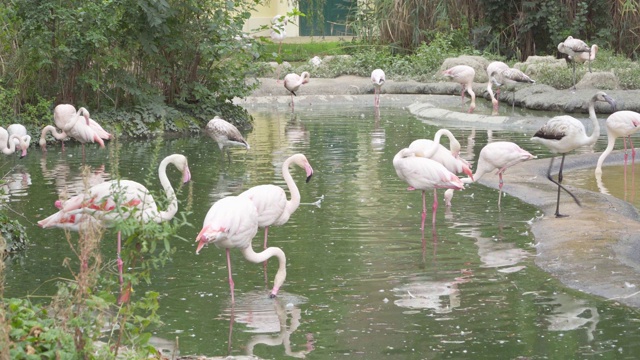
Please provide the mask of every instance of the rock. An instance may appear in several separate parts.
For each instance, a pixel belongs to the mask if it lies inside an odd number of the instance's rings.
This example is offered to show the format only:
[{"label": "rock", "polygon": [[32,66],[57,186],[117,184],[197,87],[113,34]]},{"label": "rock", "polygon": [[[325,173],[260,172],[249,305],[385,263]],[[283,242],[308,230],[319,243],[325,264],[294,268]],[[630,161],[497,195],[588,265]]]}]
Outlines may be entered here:
[{"label": "rock", "polygon": [[486,59],[480,56],[468,56],[464,55],[456,58],[447,58],[443,63],[440,69],[441,72],[450,68],[454,66],[461,65],[467,65],[472,67],[476,71],[474,82],[479,83],[484,83],[488,82],[488,76],[486,73],[486,68],[490,62]]},{"label": "rock", "polygon": [[592,89],[611,90],[620,89],[619,80],[616,75],[612,72],[596,72],[590,73],[588,71],[576,85],[576,89]]}]

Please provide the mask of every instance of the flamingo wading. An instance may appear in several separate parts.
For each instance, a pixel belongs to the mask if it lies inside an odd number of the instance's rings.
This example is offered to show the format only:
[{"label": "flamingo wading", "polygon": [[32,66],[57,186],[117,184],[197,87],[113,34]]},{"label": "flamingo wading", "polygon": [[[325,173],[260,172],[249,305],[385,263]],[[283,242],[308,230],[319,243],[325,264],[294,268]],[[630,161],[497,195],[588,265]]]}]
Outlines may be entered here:
[{"label": "flamingo wading", "polygon": [[627,157],[628,159],[627,148],[627,140],[628,140],[632,155],[632,165],[633,167],[636,152],[631,140],[631,135],[632,135],[640,130],[640,113],[632,111],[617,111],[610,115],[605,122],[607,130],[608,144],[605,150],[598,159],[595,171],[596,176],[602,176],[602,165],[607,156],[611,153],[615,145],[615,142],[618,137],[622,137],[624,146],[624,157],[625,171],[626,173]]},{"label": "flamingo wading", "polygon": [[[55,107],[54,112],[54,121],[56,128],[50,125],[46,126],[42,129],[39,144],[44,152],[46,152],[46,136],[49,132],[58,140],[64,141],[65,137],[71,137],[79,141],[82,145],[83,157],[84,155],[84,144],[96,142],[103,148],[105,147],[103,140],[111,139],[112,135],[104,130],[95,120],[91,119],[88,111],[82,107],[76,111],[75,106],[68,104],[60,104]],[[64,142],[62,142],[62,148],[64,151]],[[59,133],[56,127],[62,131]]]},{"label": "flamingo wading", "polygon": [[[8,131],[2,127],[0,127],[0,151],[6,155],[14,154],[16,150],[16,143],[19,143],[21,140],[19,136],[15,134],[9,135]],[[21,153],[21,159],[26,154],[26,150],[22,155]]]},{"label": "flamingo wading", "polygon": [[16,146],[19,146],[21,151],[21,158],[27,155],[27,149],[29,148],[31,140],[31,136],[29,135],[25,126],[20,124],[12,124],[7,127],[7,129],[9,136],[16,135],[20,138],[16,139],[14,137],[14,141],[16,144]]},{"label": "flamingo wading", "polygon": [[196,238],[197,245],[196,254],[208,243],[212,243],[218,247],[226,250],[229,283],[232,300],[235,303],[234,292],[235,285],[232,276],[230,253],[230,249],[239,248],[246,260],[255,263],[263,262],[275,255],[279,261],[279,267],[274,280],[274,285],[268,297],[276,297],[279,290],[286,278],[286,256],[280,248],[270,247],[259,253],[254,252],[251,242],[258,230],[259,216],[255,206],[248,197],[230,196],[219,200],[210,208],[204,220],[203,226]]},{"label": "flamingo wading", "polygon": [[291,106],[293,112],[294,106],[294,100],[293,96],[297,96],[296,91],[298,91],[301,85],[309,83],[310,77],[310,73],[305,71],[298,75],[294,73],[287,74],[284,79],[284,86],[286,90],[290,92],[291,96]]},{"label": "flamingo wading", "polygon": [[[251,148],[240,132],[234,125],[219,117],[220,116],[216,116],[211,120],[210,120],[206,126],[205,131],[212,139],[216,141],[222,154],[223,159],[224,157],[224,149],[233,146],[243,146],[248,150]],[[230,154],[228,148],[227,151],[228,160],[230,161]]]},{"label": "flamingo wading", "polygon": [[598,101],[607,101],[612,107],[615,112],[615,100],[600,90],[590,99],[588,107],[589,111],[589,116],[593,124],[593,131],[591,135],[587,137],[584,125],[578,120],[570,116],[565,115],[553,117],[542,128],[537,131],[531,139],[531,141],[539,143],[550,149],[553,153],[562,154],[562,158],[558,174],[558,182],[551,177],[551,171],[555,156],[551,158],[547,174],[548,179],[558,186],[557,195],[557,201],[555,215],[557,217],[565,217],[559,212],[560,190],[564,189],[575,201],[580,206],[579,200],[568,190],[561,184],[563,178],[562,171],[566,154],[571,151],[579,147],[595,144],[600,134],[600,129],[598,120],[595,111],[595,103]]},{"label": "flamingo wading", "polygon": [[265,228],[264,243],[264,248],[267,249],[268,228],[272,225],[276,226],[285,224],[300,205],[301,196],[298,188],[290,173],[289,168],[292,163],[306,170],[306,182],[309,182],[313,174],[313,169],[304,154],[295,154],[285,160],[282,166],[282,174],[291,195],[290,200],[287,200],[286,193],[281,187],[270,184],[255,186],[243,192],[239,196],[248,198],[253,202],[258,214],[258,226]]},{"label": "flamingo wading", "polygon": [[451,79],[456,82],[462,85],[461,97],[464,105],[465,91],[468,92],[471,98],[471,103],[468,112],[471,113],[473,112],[476,106],[475,99],[476,101],[476,96],[472,88],[474,77],[475,79],[475,71],[472,66],[464,65],[458,65],[443,71],[443,75]]},{"label": "flamingo wading", "polygon": [[381,69],[374,69],[371,74],[371,80],[373,84],[374,88],[374,107],[379,109],[380,102],[380,98],[381,88],[385,81],[385,72]]}]

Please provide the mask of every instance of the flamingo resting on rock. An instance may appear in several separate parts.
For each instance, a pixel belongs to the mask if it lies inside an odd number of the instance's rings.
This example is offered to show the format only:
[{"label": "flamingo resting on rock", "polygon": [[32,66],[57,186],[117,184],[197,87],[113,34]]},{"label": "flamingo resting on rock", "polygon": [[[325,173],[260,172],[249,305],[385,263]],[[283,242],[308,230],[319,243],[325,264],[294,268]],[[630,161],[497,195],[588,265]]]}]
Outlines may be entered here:
[{"label": "flamingo resting on rock", "polygon": [[233,303],[235,302],[234,293],[235,285],[233,281],[230,256],[230,249],[238,248],[247,260],[254,263],[261,263],[274,256],[279,259],[279,267],[274,280],[274,285],[270,293],[269,298],[276,297],[279,290],[286,278],[286,256],[280,248],[270,247],[259,253],[254,252],[251,244],[253,238],[257,233],[259,221],[259,215],[253,202],[248,197],[230,196],[221,199],[212,205],[204,220],[203,226],[196,239],[197,244],[196,255],[207,244],[212,243],[218,247],[226,250],[230,290]]},{"label": "flamingo resting on rock", "polygon": [[[567,54],[569,58],[573,60],[572,62],[573,72],[573,87],[572,89],[576,90],[576,78],[575,65],[576,59],[578,62],[589,61],[589,72],[591,72],[591,57],[592,47],[590,47],[583,41],[578,39],[574,39],[572,36],[568,36],[564,41],[558,44],[557,48],[560,53]],[[592,58],[595,59],[595,51]],[[597,51],[597,45],[594,49]],[[582,55],[586,53],[588,55]]]},{"label": "flamingo resting on rock", "polygon": [[602,176],[602,165],[607,156],[611,153],[615,145],[615,142],[618,137],[622,137],[624,146],[624,159],[625,171],[626,173],[627,160],[628,156],[627,151],[627,140],[628,140],[632,155],[632,166],[634,165],[635,153],[636,152],[631,140],[631,135],[632,135],[640,130],[640,113],[632,111],[617,111],[610,115],[605,122],[607,130],[608,144],[605,150],[598,159],[595,171],[596,176]]},{"label": "flamingo resting on rock", "polygon": [[562,189],[572,196],[575,202],[580,206],[580,202],[571,192],[561,185],[563,177],[562,171],[566,154],[575,149],[582,146],[593,145],[597,140],[600,134],[600,129],[598,120],[595,111],[595,103],[599,101],[605,101],[611,105],[614,112],[616,104],[615,100],[600,90],[590,99],[588,107],[589,111],[589,116],[593,124],[593,131],[591,135],[587,137],[584,125],[578,120],[570,116],[565,115],[553,117],[542,128],[537,131],[531,139],[531,141],[539,143],[550,149],[553,153],[562,154],[562,159],[559,170],[557,182],[551,176],[551,171],[555,157],[551,158],[549,167],[547,173],[547,178],[552,182],[558,186],[557,195],[557,202],[555,214],[556,217],[566,217],[559,212],[560,190]]},{"label": "flamingo resting on rock", "polygon": [[476,106],[475,101],[476,97],[474,92],[472,88],[475,75],[475,71],[472,66],[464,65],[458,65],[443,71],[443,75],[462,85],[461,98],[462,96],[462,102],[464,105],[465,91],[468,92],[471,98],[471,103],[468,112],[471,113],[473,112]]}]

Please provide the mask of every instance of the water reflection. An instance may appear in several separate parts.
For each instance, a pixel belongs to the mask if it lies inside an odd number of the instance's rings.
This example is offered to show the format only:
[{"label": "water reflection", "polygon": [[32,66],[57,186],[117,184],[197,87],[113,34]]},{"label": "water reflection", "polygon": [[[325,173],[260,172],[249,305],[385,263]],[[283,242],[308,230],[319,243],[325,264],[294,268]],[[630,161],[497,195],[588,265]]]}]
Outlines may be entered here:
[{"label": "water reflection", "polygon": [[102,164],[94,168],[88,167],[86,174],[78,166],[74,166],[73,171],[69,162],[64,159],[58,159],[52,167],[49,163],[46,156],[40,157],[40,166],[43,176],[49,183],[53,183],[58,193],[60,199],[66,199],[81,194],[87,189],[95,185],[111,180],[111,174],[105,171],[105,165]]},{"label": "water reflection", "polygon": [[253,336],[243,345],[234,348],[244,348],[247,356],[254,356],[254,350],[258,345],[277,346],[282,345],[286,356],[298,358],[305,358],[307,354],[314,350],[314,336],[310,333],[305,335],[306,343],[292,346],[291,335],[299,329],[302,313],[299,306],[307,302],[305,297],[290,294],[282,293],[275,299],[270,299],[265,296],[263,291],[252,291],[238,296],[233,306],[224,310],[223,316],[229,319],[229,354],[233,353],[233,331],[235,323],[244,325],[244,332],[261,334]]},{"label": "water reflection", "polygon": [[597,308],[589,305],[586,300],[578,299],[563,293],[551,295],[551,299],[545,298],[541,298],[539,304],[548,305],[551,309],[551,313],[545,316],[548,323],[548,329],[551,331],[569,331],[584,328],[588,341],[593,341],[597,325],[601,319]]},{"label": "water reflection", "polygon": [[439,314],[443,314],[450,313],[461,305],[459,285],[470,281],[469,276],[459,276],[449,280],[429,280],[416,276],[412,282],[393,289],[396,296],[401,298],[394,301],[395,306],[411,309],[430,309]]},{"label": "water reflection", "polygon": [[2,181],[0,187],[0,198],[3,202],[18,201],[13,197],[23,197],[28,195],[27,191],[31,183],[31,176],[25,167],[17,165],[2,177]]}]

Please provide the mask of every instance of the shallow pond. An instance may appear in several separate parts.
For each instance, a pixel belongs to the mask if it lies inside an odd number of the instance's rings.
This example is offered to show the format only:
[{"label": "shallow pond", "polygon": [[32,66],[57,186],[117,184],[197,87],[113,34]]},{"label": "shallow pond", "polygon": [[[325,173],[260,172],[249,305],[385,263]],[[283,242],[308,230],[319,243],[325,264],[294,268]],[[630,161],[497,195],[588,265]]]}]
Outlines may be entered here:
[{"label": "shallow pond", "polygon": [[[391,161],[396,152],[418,137],[431,138],[438,128],[421,122],[402,109],[383,108],[378,119],[371,108],[320,107],[310,110],[255,112],[255,127],[248,137],[251,151],[233,150],[231,163],[222,160],[216,144],[204,136],[165,139],[159,157],[178,152],[188,156],[192,175],[193,207],[189,220],[194,226],[182,229],[180,235],[189,242],[176,239],[173,260],[152,274],[152,284],[134,289],[141,293],[150,288],[161,293],[159,314],[166,325],[153,331],[156,336],[171,343],[178,336],[180,353],[213,356],[254,354],[262,358],[304,357],[322,359],[342,357],[416,359],[433,358],[480,359],[635,358],[640,351],[640,316],[636,310],[567,289],[534,265],[535,241],[529,231],[529,223],[542,214],[534,208],[508,196],[502,199],[502,211],[497,211],[497,191],[476,184],[457,194],[448,210],[441,200],[435,229],[428,228],[423,239],[420,231],[421,193],[406,191],[406,184],[397,178]],[[50,296],[55,290],[54,279],[70,277],[62,259],[72,256],[61,229],[40,230],[34,223],[56,210],[52,205],[64,189],[72,194],[82,188],[80,147],[69,144],[64,154],[58,145],[50,145],[47,156],[33,148],[27,158],[2,157],[3,170],[10,180],[6,202],[26,226],[33,243],[28,250],[7,260],[5,297]],[[252,186],[271,182],[284,187],[280,166],[291,153],[305,153],[315,171],[312,181],[304,184],[304,171],[291,167],[300,190],[303,203],[286,225],[270,229],[269,245],[283,248],[288,258],[287,278],[278,299],[268,299],[262,266],[246,262],[238,251],[232,252],[237,303],[231,307],[224,251],[210,246],[195,256],[195,238],[212,203],[225,196],[239,193]],[[87,146],[87,161],[93,168],[92,182],[99,182],[118,173],[124,178],[143,182],[148,171],[153,145],[149,142],[123,142],[116,170],[112,167],[114,153]],[[527,140],[532,133],[451,128],[462,144],[464,155],[473,161],[488,140],[512,140],[543,158],[549,154]],[[105,259],[114,255],[115,233],[107,230],[102,246]],[[276,272],[277,260],[270,260],[267,273],[270,285]],[[257,251],[264,233],[261,229],[253,242]],[[180,207],[187,202],[186,192],[179,193]],[[168,172],[173,183],[178,181],[177,171]],[[605,148],[602,138],[595,149]]]}]

